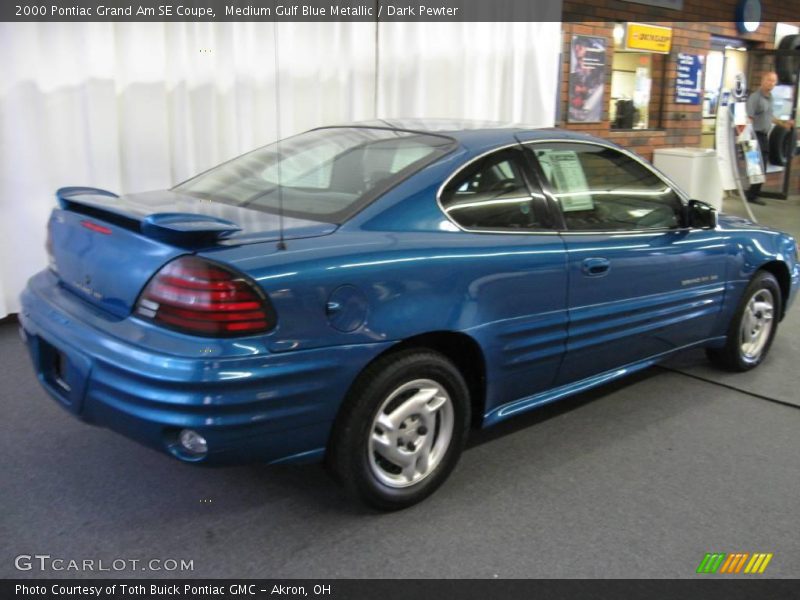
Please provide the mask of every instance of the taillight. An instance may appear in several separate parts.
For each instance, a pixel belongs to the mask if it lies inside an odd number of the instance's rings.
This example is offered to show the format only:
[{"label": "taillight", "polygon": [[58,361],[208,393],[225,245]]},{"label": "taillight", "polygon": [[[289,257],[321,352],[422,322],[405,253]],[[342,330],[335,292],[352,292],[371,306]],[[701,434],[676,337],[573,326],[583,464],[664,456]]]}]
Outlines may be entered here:
[{"label": "taillight", "polygon": [[264,332],[273,328],[275,324],[274,312],[267,298],[250,279],[228,268],[194,256],[184,256],[165,265],[148,283],[137,302],[135,313],[162,325],[188,334],[216,337],[241,336]]}]

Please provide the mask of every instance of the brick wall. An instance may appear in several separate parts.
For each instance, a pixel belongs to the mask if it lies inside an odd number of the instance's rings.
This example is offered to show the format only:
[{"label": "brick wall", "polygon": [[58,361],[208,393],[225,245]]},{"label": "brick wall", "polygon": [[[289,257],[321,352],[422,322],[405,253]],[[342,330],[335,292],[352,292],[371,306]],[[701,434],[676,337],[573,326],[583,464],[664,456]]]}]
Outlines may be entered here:
[{"label": "brick wall", "polygon": [[[737,0],[684,0],[684,11],[675,11],[614,0],[563,0],[563,37],[561,83],[560,127],[587,132],[616,142],[652,161],[654,149],[667,147],[698,146],[701,141],[702,119],[702,105],[675,104],[675,82],[677,75],[677,53],[705,54],[710,50],[712,34],[752,42],[755,48],[772,49],[776,21],[798,24],[798,11],[790,1],[763,0],[762,24],[755,34],[739,34],[734,20]],[[616,21],[623,22],[631,21],[671,27],[673,31],[672,48],[666,59],[665,76],[661,86],[653,86],[651,108],[663,97],[663,109],[659,130],[612,131],[608,113],[611,83],[611,66],[613,51],[613,28]],[[573,35],[585,35],[605,38],[607,47],[605,84],[602,121],[598,123],[566,123],[567,116],[570,46]],[[800,192],[800,159],[796,159],[792,167],[792,192]],[[752,88],[758,87],[758,81],[750,82]],[[651,127],[659,127],[657,120]],[[654,74],[659,67],[654,64]]]}]

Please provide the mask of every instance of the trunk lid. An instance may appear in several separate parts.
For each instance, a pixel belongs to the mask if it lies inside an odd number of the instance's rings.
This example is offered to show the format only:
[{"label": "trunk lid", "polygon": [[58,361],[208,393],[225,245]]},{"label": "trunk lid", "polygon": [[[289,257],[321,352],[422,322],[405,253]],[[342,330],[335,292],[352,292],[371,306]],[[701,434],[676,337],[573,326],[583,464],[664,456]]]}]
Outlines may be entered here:
[{"label": "trunk lid", "polygon": [[[63,285],[92,304],[118,317],[124,317],[130,314],[141,291],[152,276],[165,264],[178,256],[225,245],[238,245],[262,242],[277,242],[280,238],[280,220],[277,215],[240,207],[218,204],[169,191],[134,194],[120,197],[110,192],[94,188],[63,188],[57,191],[60,208],[54,209],[48,225],[51,262]],[[336,228],[335,224],[283,217],[283,237],[287,240],[331,234]],[[277,251],[277,244],[267,243],[257,251],[262,255]]]}]

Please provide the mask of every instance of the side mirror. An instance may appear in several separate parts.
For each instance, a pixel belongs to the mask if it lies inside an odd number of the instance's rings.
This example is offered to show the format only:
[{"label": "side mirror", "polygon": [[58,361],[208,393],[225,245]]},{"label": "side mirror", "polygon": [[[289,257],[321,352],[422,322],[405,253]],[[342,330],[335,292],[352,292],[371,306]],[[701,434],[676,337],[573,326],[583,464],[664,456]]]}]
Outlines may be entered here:
[{"label": "side mirror", "polygon": [[717,212],[715,208],[705,202],[697,200],[690,200],[688,204],[688,224],[690,228],[709,229],[714,229],[717,225]]}]

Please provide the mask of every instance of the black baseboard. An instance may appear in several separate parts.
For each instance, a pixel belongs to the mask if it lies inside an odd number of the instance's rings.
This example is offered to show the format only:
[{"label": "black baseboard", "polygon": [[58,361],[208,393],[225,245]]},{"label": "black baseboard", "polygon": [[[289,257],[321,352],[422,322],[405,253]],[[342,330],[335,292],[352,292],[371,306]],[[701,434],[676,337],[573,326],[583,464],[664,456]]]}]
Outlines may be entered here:
[{"label": "black baseboard", "polygon": [[781,192],[759,191],[759,196],[766,198],[785,200],[789,198],[787,195]]},{"label": "black baseboard", "polygon": [[0,319],[0,326],[8,324],[10,325],[19,323],[18,316],[16,313],[13,313],[4,318]]}]

